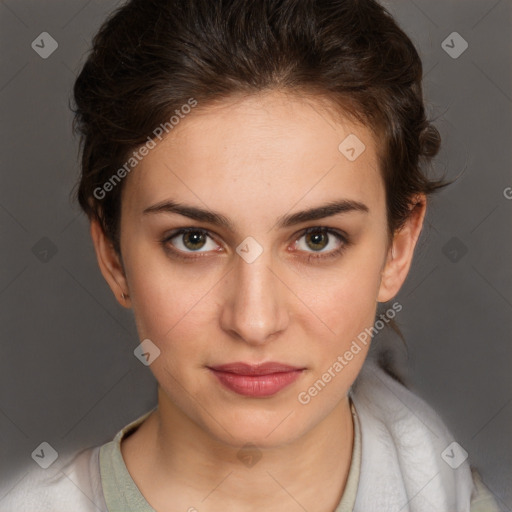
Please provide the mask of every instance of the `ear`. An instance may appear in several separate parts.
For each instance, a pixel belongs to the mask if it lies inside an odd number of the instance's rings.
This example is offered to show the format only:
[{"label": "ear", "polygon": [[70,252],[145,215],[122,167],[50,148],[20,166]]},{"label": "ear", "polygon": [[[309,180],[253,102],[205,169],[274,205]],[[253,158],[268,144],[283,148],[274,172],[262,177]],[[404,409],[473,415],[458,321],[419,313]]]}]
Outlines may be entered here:
[{"label": "ear", "polygon": [[131,304],[128,291],[128,286],[124,270],[119,256],[115,250],[112,242],[108,239],[98,221],[91,219],[90,226],[90,231],[101,273],[109,285],[117,300],[123,307],[130,308]]},{"label": "ear", "polygon": [[393,240],[389,249],[383,269],[381,272],[381,281],[379,289],[377,302],[386,302],[390,300],[398,293],[408,274],[412,262],[415,246],[421,232],[426,211],[427,200],[425,195],[421,194],[413,198],[413,206],[409,217],[402,228],[394,234]]}]

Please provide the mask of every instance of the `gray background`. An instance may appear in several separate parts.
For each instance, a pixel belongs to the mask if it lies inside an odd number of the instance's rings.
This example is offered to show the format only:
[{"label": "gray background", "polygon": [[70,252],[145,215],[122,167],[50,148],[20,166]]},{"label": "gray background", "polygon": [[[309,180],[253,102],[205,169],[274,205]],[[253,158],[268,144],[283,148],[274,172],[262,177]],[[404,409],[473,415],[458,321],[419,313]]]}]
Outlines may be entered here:
[{"label": "gray background", "polygon": [[[60,454],[109,441],[119,429],[156,404],[156,385],[150,372],[132,354],[139,341],[131,314],[118,305],[98,271],[86,220],[69,196],[78,173],[77,142],[71,134],[70,90],[93,34],[117,2],[73,0],[46,1],[0,0],[0,105],[1,117],[0,256],[0,480],[13,479],[13,486],[33,463],[30,454],[43,441],[49,442]],[[512,258],[511,201],[504,196],[504,189],[512,187],[511,164],[512,121],[511,54],[512,0],[462,0],[456,1],[402,0],[384,2],[419,48],[425,67],[425,90],[430,116],[435,118],[445,143],[434,168],[453,177],[465,170],[463,177],[432,200],[411,273],[397,298],[405,308],[397,317],[408,344],[408,353],[401,358],[412,388],[439,412],[504,509],[512,511]],[[42,59],[30,45],[43,31],[49,32],[60,46],[48,59]],[[440,44],[455,30],[470,44],[467,50],[455,60],[446,53]],[[398,344],[397,339],[379,335],[375,342]]]}]

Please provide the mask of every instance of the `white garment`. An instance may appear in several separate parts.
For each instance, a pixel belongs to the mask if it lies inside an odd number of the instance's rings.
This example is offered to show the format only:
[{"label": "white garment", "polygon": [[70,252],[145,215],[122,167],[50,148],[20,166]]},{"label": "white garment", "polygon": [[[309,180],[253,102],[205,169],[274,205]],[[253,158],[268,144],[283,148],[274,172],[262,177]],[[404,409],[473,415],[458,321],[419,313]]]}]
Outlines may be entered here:
[{"label": "white garment", "polygon": [[[452,435],[434,410],[427,404],[377,366],[375,362],[368,358],[351,390],[351,396],[360,419],[362,434],[362,454],[360,480],[354,512],[382,511],[391,512],[469,512],[473,485],[470,467],[467,460],[454,469],[440,456],[454,440]],[[456,462],[460,451],[455,446],[447,452],[447,460]]]},{"label": "white garment", "polygon": [[[441,457],[441,453],[455,440],[438,415],[426,403],[388,375],[372,359],[367,359],[350,393],[360,421],[362,446],[360,475],[354,512],[470,512],[470,504],[474,486],[467,459],[454,469]],[[64,466],[58,464],[59,459],[46,470],[35,468],[0,486],[0,512],[124,512],[106,510],[99,470],[99,446],[80,452]],[[448,454],[455,460],[458,452],[456,448]],[[491,505],[483,510],[500,510]]]}]

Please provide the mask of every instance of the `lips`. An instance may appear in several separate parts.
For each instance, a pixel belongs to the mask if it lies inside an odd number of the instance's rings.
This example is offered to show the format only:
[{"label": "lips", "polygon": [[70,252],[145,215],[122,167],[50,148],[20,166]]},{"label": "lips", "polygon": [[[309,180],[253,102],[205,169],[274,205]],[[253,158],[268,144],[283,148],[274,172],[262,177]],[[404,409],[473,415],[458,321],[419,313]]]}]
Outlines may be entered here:
[{"label": "lips", "polygon": [[209,369],[223,386],[238,394],[245,396],[258,397],[265,397],[274,395],[292,383],[301,375],[305,368],[291,366],[282,363],[272,362],[254,365],[240,362],[233,363],[209,367]]},{"label": "lips", "polygon": [[304,368],[291,366],[286,364],[270,362],[255,365],[239,362],[227,364],[211,367],[213,370],[242,375],[267,375],[277,373],[281,373],[300,370]]}]

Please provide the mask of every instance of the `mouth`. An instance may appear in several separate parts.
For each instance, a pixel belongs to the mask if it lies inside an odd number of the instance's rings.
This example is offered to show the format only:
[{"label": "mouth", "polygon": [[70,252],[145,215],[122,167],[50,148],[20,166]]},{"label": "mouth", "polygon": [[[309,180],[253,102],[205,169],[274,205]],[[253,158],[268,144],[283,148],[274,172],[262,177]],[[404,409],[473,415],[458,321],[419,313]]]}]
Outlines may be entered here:
[{"label": "mouth", "polygon": [[215,376],[220,383],[226,388],[240,395],[254,397],[266,397],[274,395],[288,386],[298,379],[302,373],[307,368],[301,367],[296,367],[280,363],[272,362],[254,365],[240,362],[208,367],[208,368]]}]

